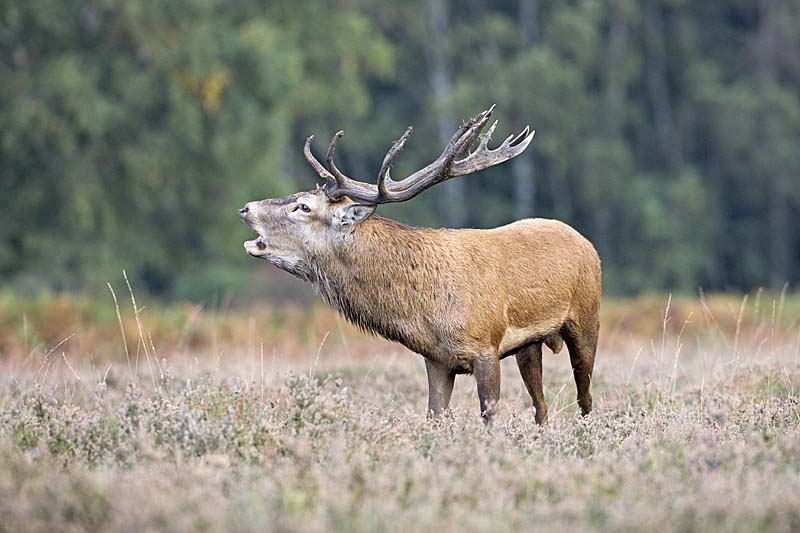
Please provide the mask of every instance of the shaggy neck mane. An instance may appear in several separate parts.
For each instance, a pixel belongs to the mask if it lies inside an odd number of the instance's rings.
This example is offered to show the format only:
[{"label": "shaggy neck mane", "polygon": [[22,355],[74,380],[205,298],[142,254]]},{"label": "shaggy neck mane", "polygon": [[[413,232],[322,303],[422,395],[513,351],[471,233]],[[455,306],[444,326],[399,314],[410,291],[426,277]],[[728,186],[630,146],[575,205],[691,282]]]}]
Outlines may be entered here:
[{"label": "shaggy neck mane", "polygon": [[[314,283],[326,301],[361,329],[403,343],[413,343],[414,332],[419,330],[421,320],[430,315],[426,307],[435,307],[441,295],[431,283],[434,273],[448,263],[443,257],[434,257],[434,262],[424,251],[434,245],[440,232],[436,230],[412,227],[374,215],[355,229],[351,237],[338,244],[334,252],[310,259]],[[408,302],[412,302],[414,309],[409,308]]]}]

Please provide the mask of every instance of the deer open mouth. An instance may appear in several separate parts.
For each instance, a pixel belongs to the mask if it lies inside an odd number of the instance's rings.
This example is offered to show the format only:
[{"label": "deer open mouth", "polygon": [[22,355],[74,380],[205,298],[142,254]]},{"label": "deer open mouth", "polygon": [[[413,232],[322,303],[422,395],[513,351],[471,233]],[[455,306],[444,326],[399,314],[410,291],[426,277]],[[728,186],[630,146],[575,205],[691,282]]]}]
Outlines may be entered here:
[{"label": "deer open mouth", "polygon": [[250,255],[256,257],[260,257],[264,255],[266,251],[267,247],[263,237],[259,234],[257,238],[253,240],[249,240],[244,242],[244,247],[246,252]]}]

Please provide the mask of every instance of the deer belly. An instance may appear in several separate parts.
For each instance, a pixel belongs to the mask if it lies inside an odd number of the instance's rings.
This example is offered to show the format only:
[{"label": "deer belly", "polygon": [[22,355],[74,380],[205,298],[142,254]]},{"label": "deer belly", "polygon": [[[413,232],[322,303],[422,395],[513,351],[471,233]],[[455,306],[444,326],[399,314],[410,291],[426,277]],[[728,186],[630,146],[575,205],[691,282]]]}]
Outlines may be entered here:
[{"label": "deer belly", "polygon": [[499,347],[498,351],[501,356],[505,356],[510,355],[523,346],[532,342],[543,341],[547,336],[557,332],[560,328],[563,322],[554,320],[550,322],[538,324],[526,327],[515,327],[509,326],[506,330]]}]

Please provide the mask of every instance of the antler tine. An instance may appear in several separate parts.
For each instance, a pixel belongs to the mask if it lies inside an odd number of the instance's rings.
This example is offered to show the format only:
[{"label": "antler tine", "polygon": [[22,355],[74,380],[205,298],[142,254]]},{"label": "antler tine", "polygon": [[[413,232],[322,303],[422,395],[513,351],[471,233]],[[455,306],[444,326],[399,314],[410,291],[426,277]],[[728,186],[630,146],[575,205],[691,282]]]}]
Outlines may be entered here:
[{"label": "antler tine", "polygon": [[332,138],[330,142],[326,156],[326,160],[327,166],[329,171],[333,173],[332,168],[334,166],[333,159],[335,152],[337,142],[344,134],[344,130],[337,132]]},{"label": "antler tine", "polygon": [[378,192],[382,197],[387,195],[386,183],[387,179],[391,184],[392,180],[389,176],[390,169],[394,161],[402,150],[406,141],[413,131],[413,126],[409,126],[401,137],[395,141],[390,149],[385,156],[379,174],[377,184]]},{"label": "antler tine", "polygon": [[527,125],[524,129],[515,139],[511,141],[510,145],[512,146],[517,145],[520,141],[528,136],[530,132],[530,127],[531,126]]},{"label": "antler tine", "polygon": [[450,170],[451,177],[469,174],[504,162],[522,153],[531,142],[535,134],[527,125],[520,134],[508,136],[498,148],[493,150],[488,148],[489,137],[494,129],[494,124],[480,144],[477,150],[463,159],[455,161]]},{"label": "antler tine", "polygon": [[325,169],[323,165],[316,159],[311,151],[311,146],[314,136],[310,136],[306,141],[303,152],[307,161],[317,173],[325,182],[323,189],[328,197],[335,201],[345,195],[362,198],[364,202],[374,203],[377,198],[377,191],[374,185],[356,181],[344,175],[333,163],[336,141],[344,134],[340,130],[331,141],[326,158],[331,171]]},{"label": "antler tine", "polygon": [[433,185],[449,178],[451,174],[450,170],[457,156],[472,144],[491,116],[493,107],[477,115],[463,124],[452,138],[443,152],[434,162],[401,181],[384,180],[386,193],[381,195],[381,199],[385,202],[399,202],[408,200]]},{"label": "antler tine", "polygon": [[306,160],[317,173],[321,177],[326,181],[326,186],[330,184],[336,184],[336,180],[332,174],[326,170],[323,166],[314,156],[311,150],[311,144],[315,136],[311,135],[307,139],[304,146],[303,152]]},{"label": "antler tine", "polygon": [[338,186],[342,186],[350,179],[341,172],[336,166],[333,160],[335,152],[337,141],[344,135],[344,131],[339,131],[331,139],[326,157],[327,168],[333,175],[336,180]]},{"label": "antler tine", "polygon": [[477,151],[484,149],[487,149],[488,144],[495,129],[498,123],[496,119],[495,121],[483,137],[480,143]]}]

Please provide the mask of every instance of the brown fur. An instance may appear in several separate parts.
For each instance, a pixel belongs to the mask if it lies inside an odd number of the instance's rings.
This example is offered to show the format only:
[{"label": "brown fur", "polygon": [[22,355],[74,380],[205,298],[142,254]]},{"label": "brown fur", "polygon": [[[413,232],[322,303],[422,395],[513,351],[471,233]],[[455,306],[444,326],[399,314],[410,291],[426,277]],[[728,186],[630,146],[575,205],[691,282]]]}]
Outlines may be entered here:
[{"label": "brown fur", "polygon": [[[560,329],[568,322],[580,323],[597,312],[599,285],[599,261],[593,247],[574,230],[560,222],[543,219],[525,220],[491,230],[433,230],[409,227],[376,216],[359,226],[350,242],[338,248],[332,257],[316,257],[321,280],[319,284],[323,297],[350,320],[364,329],[402,343],[425,357],[446,363],[455,370],[471,372],[474,355],[490,350],[505,358],[532,341],[548,341],[556,351],[560,348]],[[529,330],[518,338],[501,342],[509,328]]]},{"label": "brown fur", "polygon": [[[534,402],[538,422],[543,423],[547,417],[541,382],[541,343],[545,343],[556,353],[566,341],[578,389],[578,402],[584,415],[591,411],[590,383],[596,348],[601,287],[600,261],[593,246],[574,229],[556,220],[528,219],[490,230],[414,228],[368,213],[362,219],[340,227],[341,211],[353,205],[349,198],[333,203],[317,190],[283,199],[251,202],[244,220],[258,231],[266,245],[263,249],[246,242],[247,251],[316,284],[325,300],[360,328],[398,342],[425,357],[429,378],[429,410],[436,414],[447,408],[455,374],[475,373],[483,416],[489,418],[499,397],[499,359],[516,354],[520,370]],[[313,208],[307,216],[299,214],[296,206],[304,202]],[[289,260],[279,251],[291,249]]]}]

